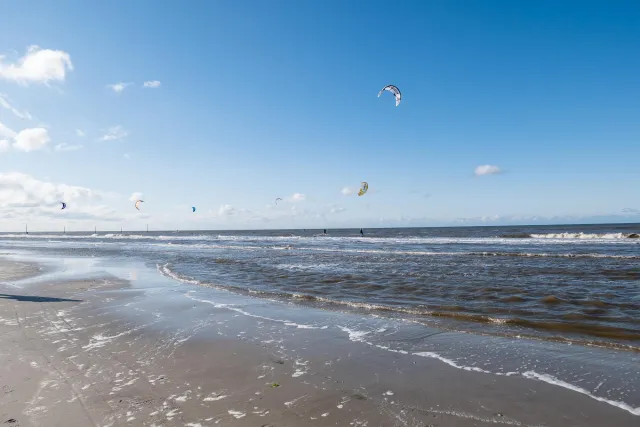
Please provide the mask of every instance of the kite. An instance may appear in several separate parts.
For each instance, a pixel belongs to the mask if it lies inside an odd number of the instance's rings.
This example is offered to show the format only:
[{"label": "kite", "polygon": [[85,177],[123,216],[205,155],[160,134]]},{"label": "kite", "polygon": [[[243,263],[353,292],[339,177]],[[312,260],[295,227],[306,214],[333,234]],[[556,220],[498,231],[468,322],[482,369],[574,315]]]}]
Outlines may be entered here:
[{"label": "kite", "polygon": [[361,196],[365,194],[368,190],[368,183],[366,182],[362,182],[361,185],[361,187],[358,193],[358,196]]},{"label": "kite", "polygon": [[280,198],[276,198],[275,201],[276,206],[279,199],[281,201],[284,199]]},{"label": "kite", "polygon": [[192,212],[195,212],[196,211],[196,207],[192,207]]},{"label": "kite", "polygon": [[61,202],[62,205],[61,210],[64,210],[67,206],[68,205],[64,202]]},{"label": "kite", "polygon": [[380,97],[384,91],[388,91],[392,93],[395,97],[396,103],[396,107],[400,104],[401,98],[402,96],[400,90],[396,86],[392,85],[387,85],[379,92],[378,97]]},{"label": "kite", "polygon": [[135,203],[135,207],[137,210],[141,210],[139,208],[140,203],[144,203],[144,201],[142,200],[137,200]]}]

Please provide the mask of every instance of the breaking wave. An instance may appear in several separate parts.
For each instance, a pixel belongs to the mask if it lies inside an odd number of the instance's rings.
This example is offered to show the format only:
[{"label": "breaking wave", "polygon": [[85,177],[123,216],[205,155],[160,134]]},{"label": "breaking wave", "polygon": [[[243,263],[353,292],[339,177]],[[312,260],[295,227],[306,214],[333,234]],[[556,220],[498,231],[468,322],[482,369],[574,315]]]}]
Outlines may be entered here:
[{"label": "breaking wave", "polygon": [[533,234],[525,233],[507,234],[500,237],[507,238],[540,239],[576,239],[605,240],[636,238],[640,238],[640,234],[636,233],[595,233],[573,232],[564,232],[560,233]]}]

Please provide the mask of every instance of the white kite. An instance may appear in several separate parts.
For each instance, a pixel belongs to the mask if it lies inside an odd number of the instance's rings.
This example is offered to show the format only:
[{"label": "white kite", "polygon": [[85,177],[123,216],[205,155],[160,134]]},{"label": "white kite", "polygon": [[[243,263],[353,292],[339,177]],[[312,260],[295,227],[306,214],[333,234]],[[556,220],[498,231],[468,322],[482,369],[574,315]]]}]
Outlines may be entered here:
[{"label": "white kite", "polygon": [[402,96],[400,91],[399,88],[393,85],[387,85],[379,92],[378,97],[382,95],[384,91],[388,91],[392,93],[395,97],[397,107],[400,103],[401,99]]}]

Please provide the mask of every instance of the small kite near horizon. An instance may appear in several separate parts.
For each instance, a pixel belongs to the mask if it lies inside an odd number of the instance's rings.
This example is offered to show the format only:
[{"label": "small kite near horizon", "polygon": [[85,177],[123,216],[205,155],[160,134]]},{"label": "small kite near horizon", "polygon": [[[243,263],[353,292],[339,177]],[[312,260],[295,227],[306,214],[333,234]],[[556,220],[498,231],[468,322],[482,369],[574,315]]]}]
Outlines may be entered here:
[{"label": "small kite near horizon", "polygon": [[142,200],[137,200],[135,203],[135,208],[138,210],[140,210],[139,205],[140,207],[140,203],[144,203],[144,201]]},{"label": "small kite near horizon", "polygon": [[368,187],[369,187],[368,183],[363,181],[362,183],[361,181],[361,187],[358,193],[358,196],[362,196],[363,195],[368,191]]},{"label": "small kite near horizon", "polygon": [[61,206],[61,210],[64,210],[67,206],[68,205],[64,202],[61,202],[62,208]]}]

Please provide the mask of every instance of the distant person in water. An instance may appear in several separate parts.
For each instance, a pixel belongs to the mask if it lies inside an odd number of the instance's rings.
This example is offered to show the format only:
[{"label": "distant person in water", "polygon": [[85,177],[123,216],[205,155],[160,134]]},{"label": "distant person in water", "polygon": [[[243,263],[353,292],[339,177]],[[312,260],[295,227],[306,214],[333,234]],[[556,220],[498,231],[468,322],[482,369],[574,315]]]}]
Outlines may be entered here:
[{"label": "distant person in water", "polygon": [[324,233],[326,236],[327,232],[326,229],[324,229]]},{"label": "distant person in water", "polygon": [[361,236],[364,236],[363,230],[361,227],[360,232]]}]

